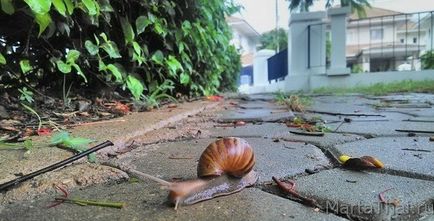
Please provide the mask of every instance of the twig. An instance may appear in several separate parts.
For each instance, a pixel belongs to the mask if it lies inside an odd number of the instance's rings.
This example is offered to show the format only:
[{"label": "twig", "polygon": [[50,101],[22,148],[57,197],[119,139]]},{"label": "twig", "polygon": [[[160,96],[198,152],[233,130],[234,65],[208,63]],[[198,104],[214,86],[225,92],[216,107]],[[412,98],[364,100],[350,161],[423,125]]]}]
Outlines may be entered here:
[{"label": "twig", "polygon": [[343,116],[355,116],[364,117],[371,116],[386,117],[385,115],[375,114],[364,114],[348,113],[331,112],[322,111],[308,110],[305,111],[307,112],[321,114],[331,115],[336,116],[340,115]]},{"label": "twig", "polygon": [[288,131],[291,133],[299,135],[310,136],[323,136],[326,135],[322,132],[311,132],[295,131]]},{"label": "twig", "polygon": [[394,131],[401,132],[416,133],[433,133],[434,135],[434,131],[430,131],[418,130],[409,130],[401,129],[397,129]]},{"label": "twig", "polygon": [[55,199],[56,201],[67,202],[77,204],[83,206],[91,205],[94,206],[100,206],[105,207],[118,208],[120,209],[124,207],[125,203],[121,202],[108,202],[92,200],[80,199],[76,198],[72,198],[56,197]]},{"label": "twig", "polygon": [[115,120],[111,120],[103,121],[89,122],[83,123],[72,125],[70,125],[74,127],[81,126],[86,126],[100,124],[110,123],[119,122],[124,122],[127,120],[123,119],[119,119]]},{"label": "twig", "polygon": [[295,183],[292,181],[287,181],[290,183],[283,182],[279,180],[275,177],[273,176],[272,178],[277,184],[280,189],[285,192],[300,200],[301,200],[302,203],[308,206],[317,207],[318,207],[317,204],[316,200],[302,196],[298,193],[295,190]]},{"label": "twig", "polygon": [[4,191],[25,181],[42,174],[48,172],[49,172],[64,166],[79,159],[84,157],[90,154],[108,146],[112,146],[114,144],[110,141],[106,141],[93,147],[87,150],[73,156],[69,158],[44,168],[18,178],[2,184],[0,186],[0,192]]},{"label": "twig", "polygon": [[400,150],[412,151],[423,152],[431,152],[433,151],[422,149],[418,149],[408,148],[404,148]]}]

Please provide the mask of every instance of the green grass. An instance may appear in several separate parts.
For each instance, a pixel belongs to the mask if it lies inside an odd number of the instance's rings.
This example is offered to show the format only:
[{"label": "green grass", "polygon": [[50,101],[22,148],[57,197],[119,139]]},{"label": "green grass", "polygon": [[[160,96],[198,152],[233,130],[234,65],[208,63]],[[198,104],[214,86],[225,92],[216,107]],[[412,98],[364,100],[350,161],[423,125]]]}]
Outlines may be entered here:
[{"label": "green grass", "polygon": [[361,86],[349,88],[336,88],[326,87],[317,89],[312,92],[315,94],[332,94],[336,95],[350,93],[358,93],[370,95],[385,95],[391,93],[413,92],[426,93],[434,93],[434,80],[416,81],[408,80],[386,84],[382,83],[378,83],[370,86]]}]

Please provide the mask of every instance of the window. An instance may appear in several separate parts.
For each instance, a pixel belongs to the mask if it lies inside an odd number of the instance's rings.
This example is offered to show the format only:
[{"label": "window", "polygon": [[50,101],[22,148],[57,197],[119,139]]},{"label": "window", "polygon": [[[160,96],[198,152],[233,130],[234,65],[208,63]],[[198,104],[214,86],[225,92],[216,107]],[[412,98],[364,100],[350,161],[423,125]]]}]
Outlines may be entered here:
[{"label": "window", "polygon": [[413,43],[417,43],[417,38],[415,36],[413,39]]},{"label": "window", "polygon": [[370,32],[370,36],[371,40],[382,40],[383,38],[383,30],[382,28],[380,29],[371,29]]}]

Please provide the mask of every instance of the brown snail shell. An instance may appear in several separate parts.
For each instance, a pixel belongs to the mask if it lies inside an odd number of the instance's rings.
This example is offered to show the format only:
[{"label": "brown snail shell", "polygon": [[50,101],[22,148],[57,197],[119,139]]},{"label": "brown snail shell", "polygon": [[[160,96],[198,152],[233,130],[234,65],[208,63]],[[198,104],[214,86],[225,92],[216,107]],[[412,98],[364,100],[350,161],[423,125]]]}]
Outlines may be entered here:
[{"label": "brown snail shell", "polygon": [[218,176],[225,174],[235,177],[241,178],[252,170],[255,164],[255,158],[252,147],[244,139],[233,137],[228,137],[216,141],[210,144],[209,145],[202,154],[199,160],[197,171],[197,175],[202,178],[207,177],[211,177]]}]

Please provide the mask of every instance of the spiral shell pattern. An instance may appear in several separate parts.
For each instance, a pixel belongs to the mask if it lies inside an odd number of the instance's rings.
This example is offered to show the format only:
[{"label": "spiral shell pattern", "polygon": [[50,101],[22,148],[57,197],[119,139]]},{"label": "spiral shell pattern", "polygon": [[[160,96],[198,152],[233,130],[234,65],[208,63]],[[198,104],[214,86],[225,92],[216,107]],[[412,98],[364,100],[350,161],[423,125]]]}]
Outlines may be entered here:
[{"label": "spiral shell pattern", "polygon": [[202,178],[209,177],[218,176],[225,174],[235,177],[241,178],[252,170],[255,164],[255,158],[252,147],[244,139],[233,137],[228,137],[217,140],[209,145],[202,154],[199,160],[198,167],[197,171],[198,177]]}]

